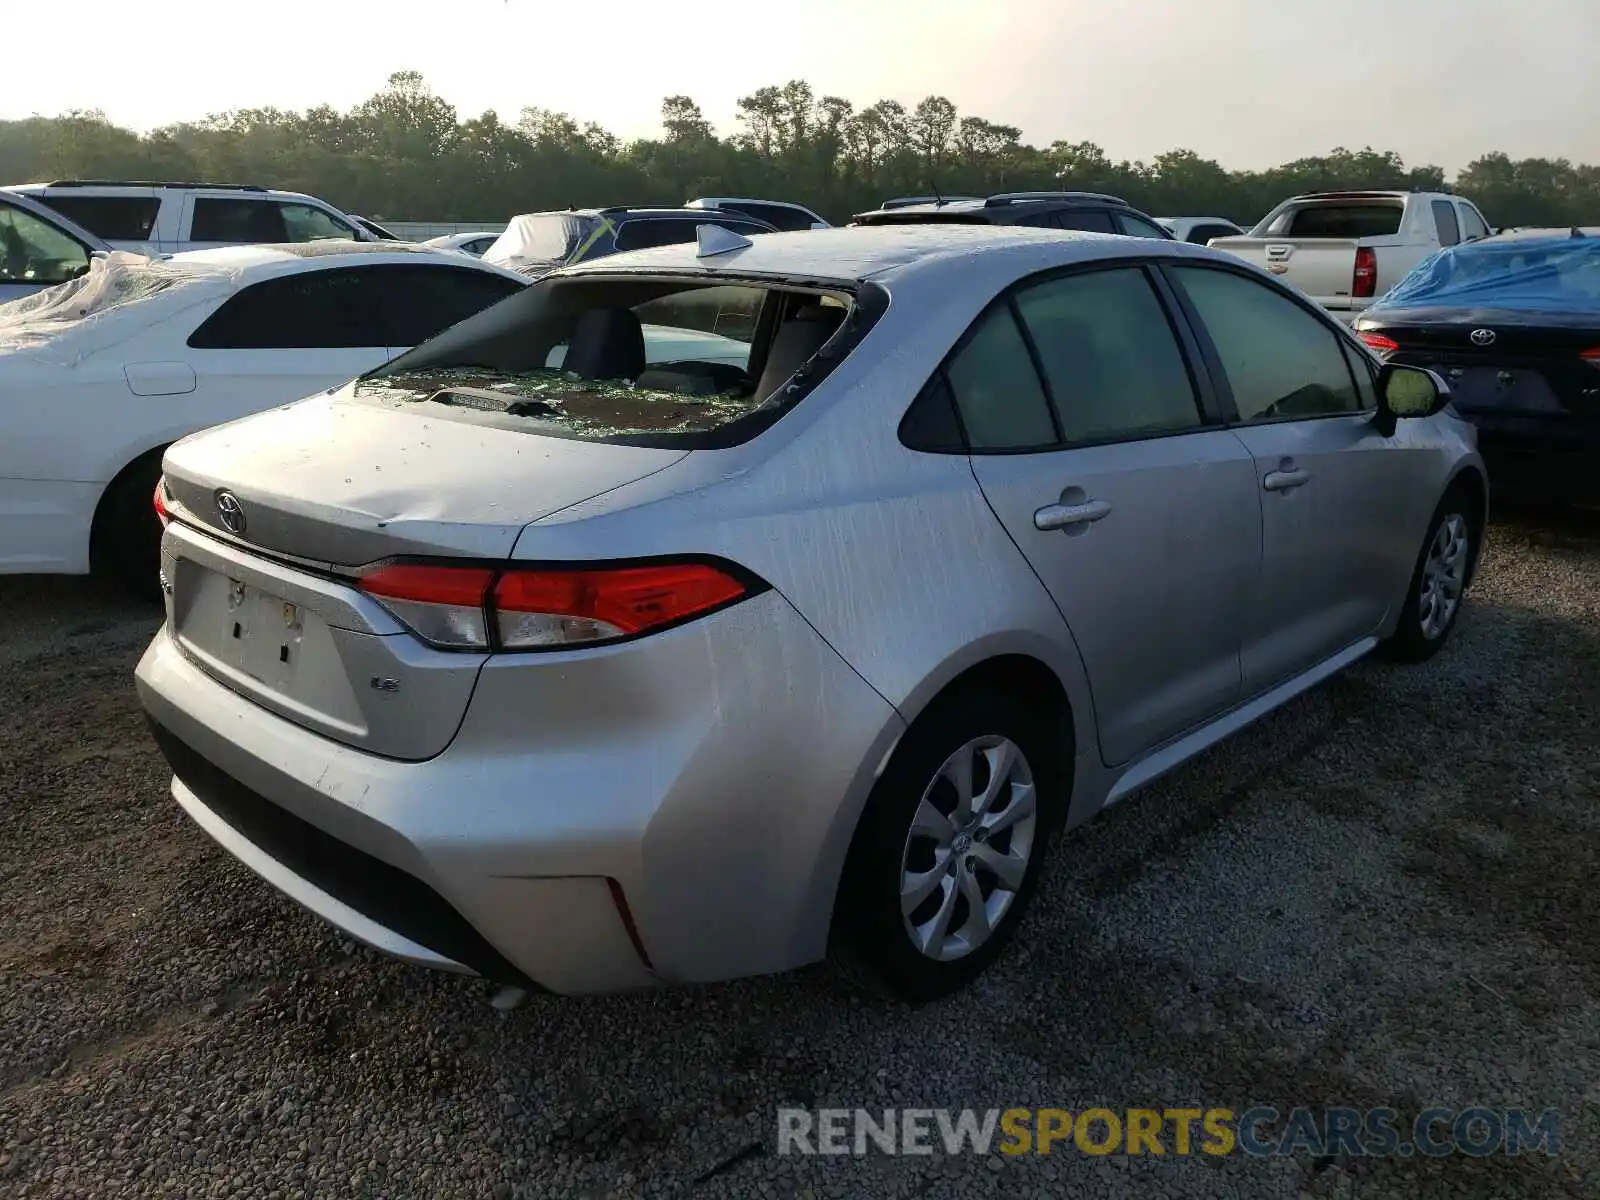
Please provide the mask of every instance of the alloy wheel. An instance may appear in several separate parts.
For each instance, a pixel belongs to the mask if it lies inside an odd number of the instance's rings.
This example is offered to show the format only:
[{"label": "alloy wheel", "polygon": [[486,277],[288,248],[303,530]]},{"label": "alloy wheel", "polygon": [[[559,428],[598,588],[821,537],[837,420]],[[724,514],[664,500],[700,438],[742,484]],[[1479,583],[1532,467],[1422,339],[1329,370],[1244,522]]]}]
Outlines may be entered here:
[{"label": "alloy wheel", "polygon": [[1418,616],[1423,636],[1430,641],[1438,639],[1447,628],[1457,609],[1464,588],[1470,543],[1467,521],[1460,513],[1451,512],[1442,520],[1428,548],[1418,603]]},{"label": "alloy wheel", "polygon": [[1003,736],[991,735],[972,739],[948,757],[925,788],[913,817],[902,857],[900,890],[903,925],[916,948],[928,958],[947,962],[968,955],[988,941],[1007,914],[1022,887],[1033,854],[1038,823],[1037,799],[1033,772],[1018,744]]}]

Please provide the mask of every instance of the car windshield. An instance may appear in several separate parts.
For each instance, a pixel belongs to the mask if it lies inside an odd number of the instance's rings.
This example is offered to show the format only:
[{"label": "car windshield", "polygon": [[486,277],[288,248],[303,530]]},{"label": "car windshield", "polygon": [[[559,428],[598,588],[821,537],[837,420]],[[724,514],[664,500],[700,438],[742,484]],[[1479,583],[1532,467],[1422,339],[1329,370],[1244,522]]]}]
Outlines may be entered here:
[{"label": "car windshield", "polygon": [[514,218],[484,254],[485,261],[514,268],[527,263],[563,263],[581,244],[595,222],[594,218],[573,213],[553,212],[522,215]]},{"label": "car windshield", "polygon": [[1600,239],[1567,237],[1464,244],[1439,251],[1423,261],[1381,300],[1385,306],[1470,307],[1600,314]]},{"label": "car windshield", "polygon": [[817,374],[814,361],[850,338],[833,336],[851,325],[854,303],[851,294],[785,286],[583,277],[551,278],[444,333],[356,382],[354,398],[397,407],[428,403],[444,415],[560,437],[675,446],[683,436],[720,430],[765,408],[782,407],[780,395],[793,378]]}]

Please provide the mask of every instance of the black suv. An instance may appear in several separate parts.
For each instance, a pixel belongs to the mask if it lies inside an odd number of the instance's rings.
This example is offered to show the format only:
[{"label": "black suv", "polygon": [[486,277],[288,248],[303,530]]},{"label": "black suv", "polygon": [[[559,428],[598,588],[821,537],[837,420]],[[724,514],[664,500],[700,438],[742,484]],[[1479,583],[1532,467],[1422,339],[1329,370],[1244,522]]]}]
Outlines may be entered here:
[{"label": "black suv", "polygon": [[887,201],[879,209],[855,215],[854,222],[859,225],[880,225],[926,223],[952,223],[1016,225],[1118,234],[1172,240],[1171,233],[1118,197],[1088,192],[1014,192],[982,198],[912,199]]}]

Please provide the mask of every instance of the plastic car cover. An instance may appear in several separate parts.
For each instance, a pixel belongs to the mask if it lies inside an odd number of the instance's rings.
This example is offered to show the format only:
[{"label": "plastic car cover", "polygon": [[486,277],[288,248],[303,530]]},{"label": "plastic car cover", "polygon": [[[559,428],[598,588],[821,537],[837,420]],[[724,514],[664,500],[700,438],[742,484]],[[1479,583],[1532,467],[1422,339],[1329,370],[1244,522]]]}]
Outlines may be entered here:
[{"label": "plastic car cover", "polygon": [[88,272],[74,280],[0,306],[0,352],[19,351],[52,363],[70,366],[107,347],[117,344],[184,309],[229,294],[238,286],[240,271],[220,264],[148,257],[126,251],[93,258]]},{"label": "plastic car cover", "polygon": [[1421,262],[1377,303],[1384,307],[1437,307],[1517,310],[1600,315],[1600,239],[1579,236],[1468,243],[1440,250]]},{"label": "plastic car cover", "polygon": [[589,247],[614,224],[607,219],[566,212],[546,212],[520,215],[514,218],[482,257],[487,262],[514,270],[543,267],[549,269],[568,262],[580,260]]}]

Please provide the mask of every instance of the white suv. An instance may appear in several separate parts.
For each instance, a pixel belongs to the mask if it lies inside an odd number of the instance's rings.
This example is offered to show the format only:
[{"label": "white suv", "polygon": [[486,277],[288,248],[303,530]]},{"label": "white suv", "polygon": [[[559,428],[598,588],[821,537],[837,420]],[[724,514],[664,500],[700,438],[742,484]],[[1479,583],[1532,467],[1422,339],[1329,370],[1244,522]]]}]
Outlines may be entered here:
[{"label": "white suv", "polygon": [[253,186],[77,180],[19,185],[4,189],[36,198],[101,238],[118,250],[166,253],[243,244],[307,242],[321,239],[378,240],[347,214],[316,197]]}]

